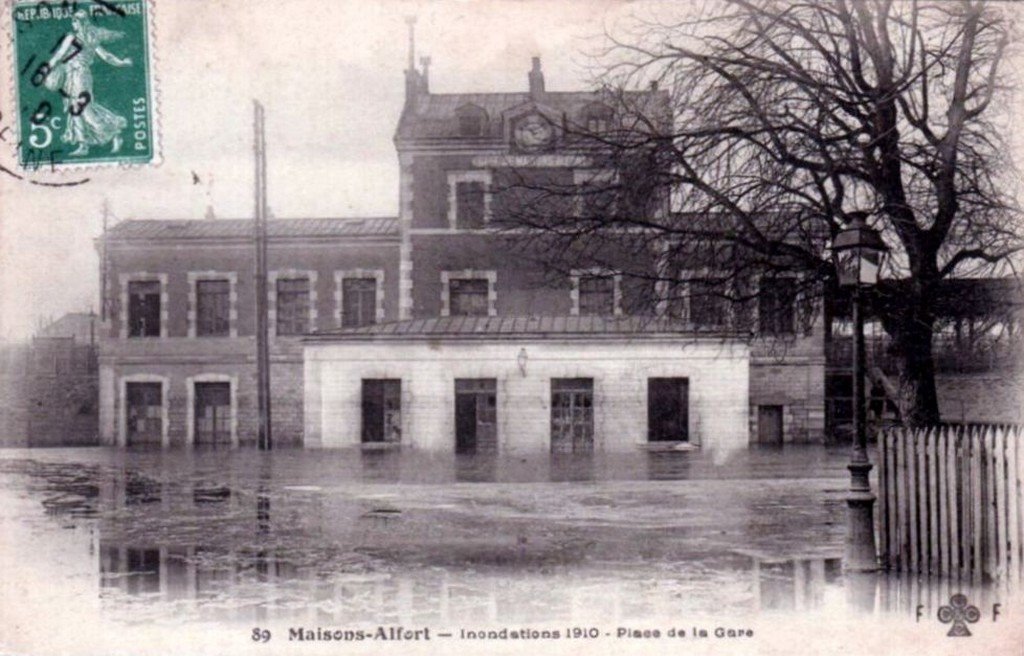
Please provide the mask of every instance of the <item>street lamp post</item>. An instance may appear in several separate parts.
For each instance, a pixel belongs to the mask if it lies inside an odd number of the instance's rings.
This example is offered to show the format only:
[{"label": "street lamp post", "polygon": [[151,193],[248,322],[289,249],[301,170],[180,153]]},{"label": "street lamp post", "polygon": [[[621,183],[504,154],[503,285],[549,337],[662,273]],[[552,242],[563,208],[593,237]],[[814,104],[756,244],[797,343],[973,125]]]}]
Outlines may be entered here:
[{"label": "street lamp post", "polygon": [[869,475],[872,468],[867,451],[864,378],[865,370],[864,325],[861,293],[877,284],[882,261],[887,249],[878,232],[867,224],[865,212],[851,213],[852,220],[835,238],[832,248],[840,286],[851,289],[852,294],[853,336],[853,424],[854,434],[851,461],[848,466],[851,476],[851,487],[847,498],[848,508],[847,532],[845,548],[844,567],[847,571],[861,572],[874,571],[878,569],[873,513],[876,498],[872,492]]}]

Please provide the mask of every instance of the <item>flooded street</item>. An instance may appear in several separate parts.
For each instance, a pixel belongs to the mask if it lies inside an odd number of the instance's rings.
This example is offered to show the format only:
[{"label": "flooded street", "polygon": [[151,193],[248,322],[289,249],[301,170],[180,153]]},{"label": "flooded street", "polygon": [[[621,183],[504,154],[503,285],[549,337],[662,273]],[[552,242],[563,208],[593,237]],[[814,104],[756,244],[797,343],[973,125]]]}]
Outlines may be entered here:
[{"label": "flooded street", "polygon": [[[719,462],[701,451],[578,456],[491,457],[426,454],[414,451],[127,451],[111,449],[0,450],[0,486],[3,564],[21,569],[24,580],[7,579],[4,598],[45,599],[53,607],[91,608],[101,621],[130,626],[228,626],[277,628],[397,625],[455,631],[500,626],[597,626],[609,633],[626,624],[648,625],[700,617],[757,619],[779,613],[883,613],[911,623],[920,604],[928,617],[949,597],[949,587],[873,576],[865,583],[844,579],[841,567],[848,451],[814,447],[740,451]],[[973,602],[1001,600],[999,590],[973,590]],[[46,590],[30,590],[33,575],[50,582]]]}]

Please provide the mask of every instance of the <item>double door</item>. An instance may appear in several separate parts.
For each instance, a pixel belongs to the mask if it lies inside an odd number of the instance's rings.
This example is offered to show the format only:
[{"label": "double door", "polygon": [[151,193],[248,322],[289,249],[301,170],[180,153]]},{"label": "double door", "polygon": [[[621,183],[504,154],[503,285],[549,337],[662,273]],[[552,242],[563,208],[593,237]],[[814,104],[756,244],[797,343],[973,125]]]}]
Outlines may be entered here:
[{"label": "double door", "polygon": [[592,452],[594,447],[594,424],[593,379],[587,378],[575,378],[571,379],[551,379],[551,452],[556,453],[585,453]]},{"label": "double door", "polygon": [[126,440],[128,445],[161,445],[163,430],[162,384],[158,382],[126,383]]},{"label": "double door", "polygon": [[194,414],[194,435],[196,444],[214,445],[231,444],[231,418],[230,383],[226,382],[195,383]]}]

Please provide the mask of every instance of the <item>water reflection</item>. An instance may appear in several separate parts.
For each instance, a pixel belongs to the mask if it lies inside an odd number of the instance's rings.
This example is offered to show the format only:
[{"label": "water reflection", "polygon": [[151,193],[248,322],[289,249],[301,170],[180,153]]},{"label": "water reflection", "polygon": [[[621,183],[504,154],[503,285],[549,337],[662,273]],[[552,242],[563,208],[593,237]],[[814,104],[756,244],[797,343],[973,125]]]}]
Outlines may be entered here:
[{"label": "water reflection", "polygon": [[827,590],[838,587],[842,570],[840,557],[814,557],[778,558],[751,556],[751,568],[756,600],[760,609],[791,611],[821,608],[825,604]]},{"label": "water reflection", "polygon": [[[836,607],[913,615],[921,603],[931,615],[961,586],[892,576],[844,577],[840,562],[846,453],[811,449],[743,454],[717,465],[699,452],[641,452],[633,454],[439,456],[397,450],[341,453],[279,452],[103,452],[109,461],[88,468],[53,451],[54,462],[0,461],[0,473],[25,475],[48,511],[80,516],[97,535],[98,556],[90,561],[108,613],[128,619],[163,617],[228,620],[294,619],[303,621],[460,625],[498,621],[531,623],[601,619],[601,623],[678,618],[695,613],[744,615],[754,612],[799,612]],[[971,602],[991,603],[1002,598],[999,590],[971,591]]]}]

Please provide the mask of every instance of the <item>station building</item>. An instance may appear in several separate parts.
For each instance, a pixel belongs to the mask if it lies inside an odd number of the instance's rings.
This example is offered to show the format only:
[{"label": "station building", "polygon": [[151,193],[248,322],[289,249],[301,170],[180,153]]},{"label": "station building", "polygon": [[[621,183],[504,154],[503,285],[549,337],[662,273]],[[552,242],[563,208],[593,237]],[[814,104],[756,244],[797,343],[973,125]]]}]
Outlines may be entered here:
[{"label": "station building", "polygon": [[[791,303],[760,304],[772,336],[737,332],[721,321],[708,321],[695,296],[674,316],[633,312],[634,282],[607,265],[576,270],[559,281],[539,269],[514,234],[491,223],[509,201],[495,192],[514,175],[581,185],[603,173],[599,158],[575,150],[557,126],[608,121],[613,110],[601,92],[549,92],[536,58],[523,91],[506,93],[431,94],[426,70],[407,69],[405,106],[395,135],[400,177],[398,217],[364,219],[278,219],[270,222],[270,300],[274,442],[326,447],[401,445],[433,450],[469,452],[547,449],[557,452],[651,448],[732,448],[754,443],[815,442],[823,440],[825,355],[822,321],[801,324]],[[107,444],[247,443],[255,439],[254,299],[252,221],[129,221],[114,228],[105,240],[108,297],[114,300],[100,356],[101,436]],[[667,95],[654,89],[637,93],[638,102],[667,103]],[[785,350],[776,349],[779,330],[787,333]]]}]

